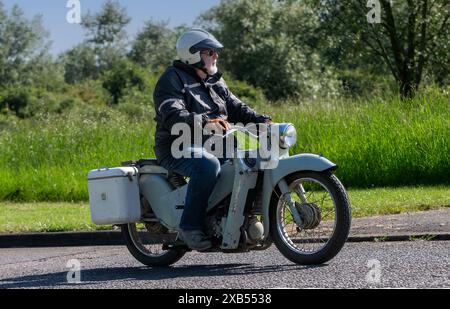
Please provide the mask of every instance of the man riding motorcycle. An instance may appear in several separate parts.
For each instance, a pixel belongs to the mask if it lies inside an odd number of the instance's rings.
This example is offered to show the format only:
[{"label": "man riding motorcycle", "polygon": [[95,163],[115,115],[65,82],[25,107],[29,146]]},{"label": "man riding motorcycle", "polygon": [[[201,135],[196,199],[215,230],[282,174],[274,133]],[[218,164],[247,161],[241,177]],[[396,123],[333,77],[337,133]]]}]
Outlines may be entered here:
[{"label": "man riding motorcycle", "polygon": [[190,178],[180,228],[179,236],[191,249],[201,251],[209,249],[212,245],[211,241],[207,239],[203,231],[206,216],[207,202],[217,181],[222,161],[200,147],[190,149],[192,156],[176,159],[171,152],[172,143],[177,139],[177,135],[171,135],[172,127],[178,123],[187,123],[193,133],[196,122],[203,127],[208,124],[225,131],[230,128],[229,123],[272,123],[269,116],[259,114],[246,105],[231,93],[217,68],[218,52],[223,46],[213,35],[201,29],[193,29],[181,35],[176,44],[178,59],[161,75],[154,92],[154,98],[156,113],[155,153],[160,165],[169,170]]}]

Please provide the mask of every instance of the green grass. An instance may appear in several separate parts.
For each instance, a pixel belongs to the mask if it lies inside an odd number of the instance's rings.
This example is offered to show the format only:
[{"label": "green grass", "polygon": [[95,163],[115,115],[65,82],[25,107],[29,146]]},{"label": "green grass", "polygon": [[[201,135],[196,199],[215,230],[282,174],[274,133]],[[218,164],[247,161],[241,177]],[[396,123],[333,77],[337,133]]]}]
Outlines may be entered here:
[{"label": "green grass", "polygon": [[[91,223],[88,203],[16,203],[2,202],[0,206],[0,233],[38,232],[83,231],[88,231],[112,228],[109,226],[96,226]],[[387,188],[360,190],[348,190],[352,205],[353,217],[364,217],[377,215],[394,214],[450,207],[450,186],[439,186],[435,187],[423,187]]]},{"label": "green grass", "polygon": [[[259,104],[255,107],[259,112],[269,114],[278,122],[292,122],[298,130],[298,143],[292,153],[321,153],[339,165],[338,176],[348,188],[360,188],[450,184],[450,123],[449,119],[450,95],[443,90],[431,89],[412,100],[403,102],[396,98],[365,100],[306,101],[298,102],[290,101],[280,105]],[[61,115],[39,119],[17,120],[0,118],[0,201],[29,202],[39,201],[66,202],[86,201],[88,197],[87,188],[87,173],[94,168],[119,166],[122,161],[153,157],[154,135],[155,128],[153,106],[139,106],[139,117],[131,118],[117,109],[86,106]]]},{"label": "green grass", "polygon": [[301,152],[322,153],[340,166],[337,174],[346,186],[367,188],[375,187],[450,183],[450,97],[433,93],[429,93],[410,101],[403,102],[395,98],[388,100],[377,100],[361,102],[355,101],[322,102],[318,104],[314,102],[292,106],[289,112],[282,116],[283,110],[275,110],[277,120],[290,121],[296,125],[300,140],[294,149],[295,153]]},{"label": "green grass", "polygon": [[369,189],[364,190],[358,189],[349,190],[349,195],[352,206],[352,216],[357,217],[375,216],[380,215],[397,214],[407,212],[411,212],[432,210],[444,207],[450,207],[450,186],[440,186],[422,187],[379,188]]},{"label": "green grass", "polygon": [[0,223],[0,232],[6,233],[11,232],[50,232],[73,231],[89,231],[109,227],[98,227],[91,224],[89,206],[85,203],[28,203],[24,204],[12,203],[0,203],[1,212]]},{"label": "green grass", "polygon": [[31,120],[15,123],[2,133],[0,137],[0,200],[13,201],[84,201],[88,199],[87,190],[87,174],[92,169],[108,166],[119,166],[121,162],[132,159],[152,157],[153,153],[152,149],[154,130],[152,122],[134,123],[124,116],[114,111],[109,111],[102,114],[95,120],[78,115],[66,115],[62,117],[43,120]]}]

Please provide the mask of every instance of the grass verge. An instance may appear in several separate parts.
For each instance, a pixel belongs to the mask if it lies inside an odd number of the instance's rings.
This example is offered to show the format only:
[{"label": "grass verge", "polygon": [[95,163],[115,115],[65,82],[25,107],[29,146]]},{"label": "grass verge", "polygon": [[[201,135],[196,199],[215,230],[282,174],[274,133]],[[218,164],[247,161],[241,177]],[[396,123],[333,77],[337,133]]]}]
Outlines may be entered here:
[{"label": "grass verge", "polygon": [[[354,188],[389,187],[450,184],[450,123],[448,119],[449,103],[449,93],[429,90],[411,100],[402,101],[397,98],[362,100],[338,99],[331,101],[320,100],[300,101],[288,101],[283,104],[254,106],[259,112],[269,114],[278,122],[292,122],[298,130],[298,142],[292,153],[320,153],[340,166],[336,174],[347,187]],[[118,110],[109,108],[91,110],[87,107],[65,114],[39,119],[14,120],[0,127],[0,201],[28,202],[35,201],[57,202],[62,201],[84,201],[88,199],[87,184],[87,174],[89,170],[105,166],[114,167],[127,160],[154,157],[153,149],[155,124],[153,106],[149,105],[141,107],[144,111],[138,120],[129,118]]]},{"label": "grass verge", "polygon": [[[19,203],[1,202],[0,207],[0,233],[45,232],[78,231],[109,230],[112,226],[96,226],[91,223],[89,207],[86,202],[76,203]],[[429,210],[445,207],[450,207],[450,186],[434,186],[432,187],[381,188],[362,190],[349,190],[349,195],[352,203],[353,217],[363,217]]]}]

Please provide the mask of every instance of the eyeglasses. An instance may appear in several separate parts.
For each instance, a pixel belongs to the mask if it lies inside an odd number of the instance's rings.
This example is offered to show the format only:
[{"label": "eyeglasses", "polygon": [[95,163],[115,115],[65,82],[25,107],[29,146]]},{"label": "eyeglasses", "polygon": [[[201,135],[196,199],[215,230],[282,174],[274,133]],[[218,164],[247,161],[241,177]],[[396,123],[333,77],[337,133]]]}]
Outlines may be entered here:
[{"label": "eyeglasses", "polygon": [[213,49],[207,49],[209,50],[204,50],[200,52],[200,53],[204,55],[209,55],[207,56],[212,57],[216,52],[217,54],[217,50]]}]

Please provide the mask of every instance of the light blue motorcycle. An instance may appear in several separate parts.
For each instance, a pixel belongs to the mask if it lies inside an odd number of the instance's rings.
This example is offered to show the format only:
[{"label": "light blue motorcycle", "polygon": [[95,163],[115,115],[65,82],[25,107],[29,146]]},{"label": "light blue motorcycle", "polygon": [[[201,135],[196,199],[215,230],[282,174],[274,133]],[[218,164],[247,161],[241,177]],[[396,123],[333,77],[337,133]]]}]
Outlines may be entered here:
[{"label": "light blue motorcycle", "polygon": [[[268,249],[273,242],[281,253],[292,262],[303,265],[325,263],[337,255],[347,240],[351,223],[351,209],[348,196],[343,186],[333,173],[337,169],[337,165],[320,155],[308,154],[289,155],[289,149],[294,146],[297,140],[297,132],[292,124],[275,124],[270,126],[267,141],[271,150],[277,149],[277,156],[263,156],[262,152],[253,150],[241,150],[240,154],[224,163],[216,186],[209,200],[206,234],[211,238],[214,247],[206,252],[240,253]],[[155,159],[124,162],[124,166],[136,168],[139,186],[141,214],[140,221],[120,225],[130,253],[138,260],[147,266],[168,266],[178,261],[189,250],[184,243],[177,238],[187,187],[187,179],[173,172],[160,167]],[[244,128],[234,128],[233,132],[240,130],[246,134],[253,134]],[[274,132],[278,133],[278,141],[270,140]]]}]

